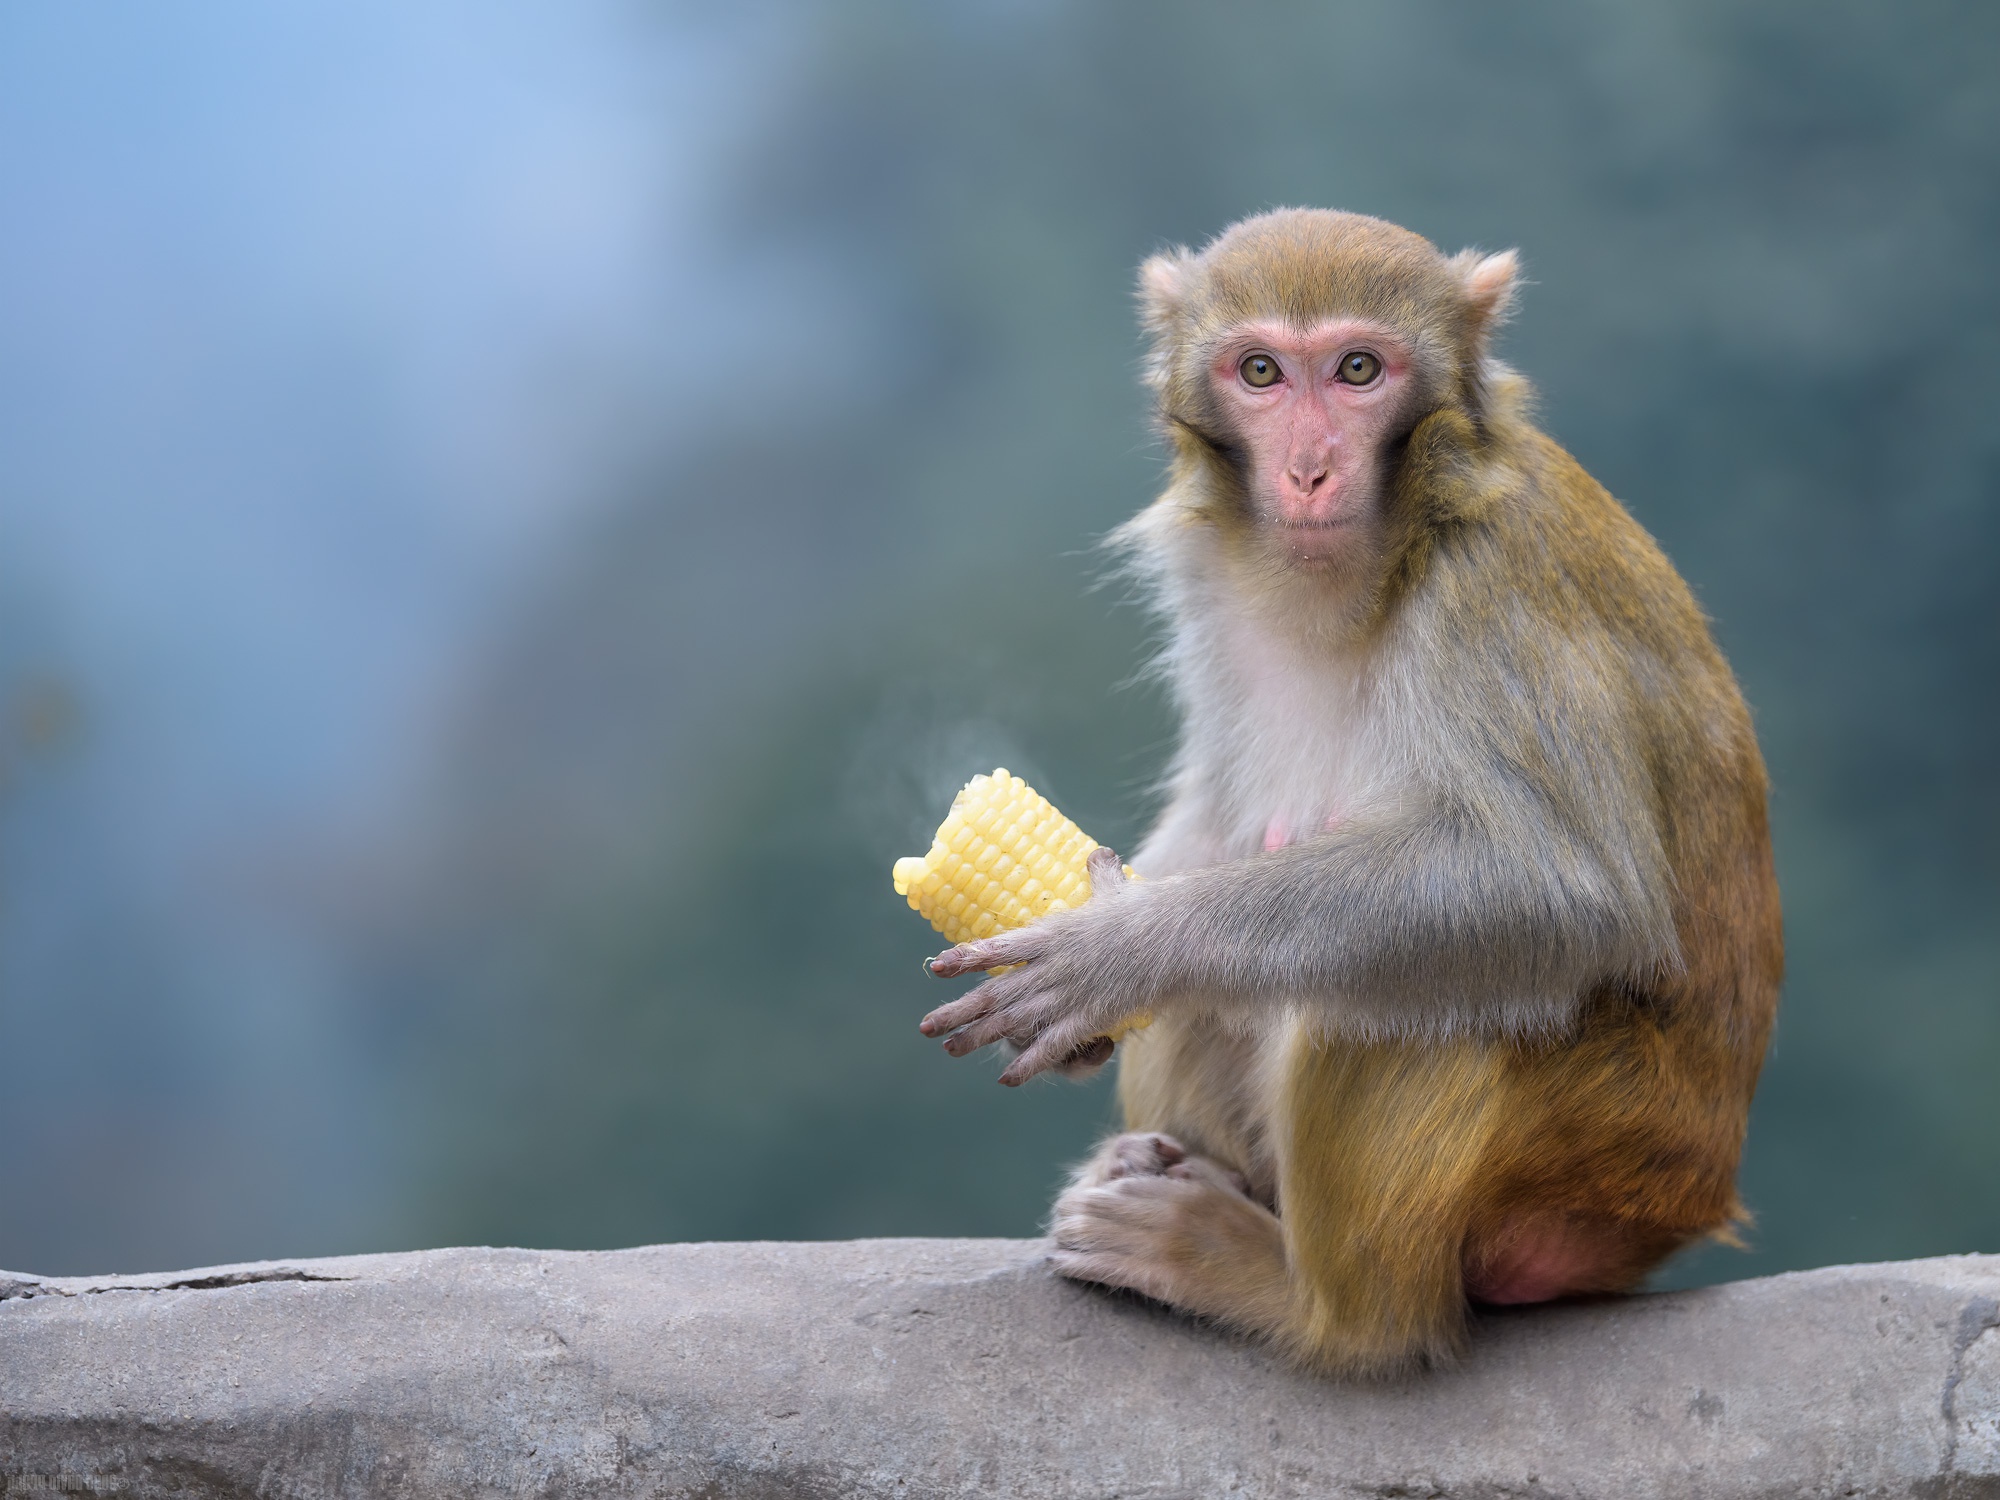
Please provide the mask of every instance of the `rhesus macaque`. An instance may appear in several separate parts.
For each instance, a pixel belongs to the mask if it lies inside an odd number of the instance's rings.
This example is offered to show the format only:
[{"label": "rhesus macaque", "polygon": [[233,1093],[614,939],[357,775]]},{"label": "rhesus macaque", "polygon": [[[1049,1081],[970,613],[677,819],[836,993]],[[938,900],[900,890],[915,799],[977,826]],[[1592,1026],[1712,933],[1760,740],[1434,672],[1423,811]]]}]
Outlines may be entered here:
[{"label": "rhesus macaque", "polygon": [[1168,628],[1163,661],[1185,724],[1167,805],[1127,881],[1105,852],[1089,903],[933,959],[941,976],[1015,964],[923,1020],[954,1056],[1002,1041],[1018,1049],[1003,1082],[1103,1059],[1102,1033],[1140,1009],[1158,1019],[1124,1043],[1119,1089],[1128,1131],[1106,1142],[1054,1206],[1054,1264],[1065,1276],[1134,1290],[1269,1338],[1310,1367],[1347,1374],[1386,1374],[1453,1353],[1470,1303],[1514,1304],[1630,1288],[1673,1250],[1741,1221],[1734,1172],[1780,986],[1781,924],[1766,824],[1766,780],[1746,708],[1686,586],[1634,519],[1531,421],[1526,384],[1488,353],[1517,274],[1514,254],[1445,256],[1417,234],[1356,214],[1285,209],[1241,222],[1205,248],[1153,257],[1141,274],[1151,384],[1173,459],[1166,492],[1116,536],[1151,584]]}]

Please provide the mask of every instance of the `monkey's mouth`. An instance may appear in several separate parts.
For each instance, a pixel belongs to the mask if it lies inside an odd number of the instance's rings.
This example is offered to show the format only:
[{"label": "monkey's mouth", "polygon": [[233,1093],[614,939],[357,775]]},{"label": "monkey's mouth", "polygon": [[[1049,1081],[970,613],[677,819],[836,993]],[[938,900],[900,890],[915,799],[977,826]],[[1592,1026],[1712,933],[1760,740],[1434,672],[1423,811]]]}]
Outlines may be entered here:
[{"label": "monkey's mouth", "polygon": [[1356,544],[1355,517],[1342,515],[1316,521],[1274,524],[1269,532],[1273,564],[1282,569],[1310,575],[1342,571],[1342,559],[1351,557]]},{"label": "monkey's mouth", "polygon": [[1339,543],[1339,534],[1350,527],[1351,521],[1349,517],[1338,516],[1310,522],[1282,522],[1274,526],[1273,531],[1292,551],[1302,556],[1311,556],[1333,550]]}]

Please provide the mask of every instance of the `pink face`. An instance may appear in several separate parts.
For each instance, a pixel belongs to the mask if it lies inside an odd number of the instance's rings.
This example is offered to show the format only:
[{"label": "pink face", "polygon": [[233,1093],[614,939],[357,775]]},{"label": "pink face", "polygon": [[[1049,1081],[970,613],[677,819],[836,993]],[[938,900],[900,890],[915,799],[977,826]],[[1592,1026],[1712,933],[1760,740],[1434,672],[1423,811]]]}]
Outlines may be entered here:
[{"label": "pink face", "polygon": [[1210,372],[1215,391],[1247,451],[1253,502],[1261,519],[1300,561],[1320,563],[1335,556],[1376,519],[1387,443],[1399,429],[1409,399],[1413,358],[1407,345],[1379,325],[1341,319],[1302,332],[1278,321],[1245,324],[1225,343]]}]

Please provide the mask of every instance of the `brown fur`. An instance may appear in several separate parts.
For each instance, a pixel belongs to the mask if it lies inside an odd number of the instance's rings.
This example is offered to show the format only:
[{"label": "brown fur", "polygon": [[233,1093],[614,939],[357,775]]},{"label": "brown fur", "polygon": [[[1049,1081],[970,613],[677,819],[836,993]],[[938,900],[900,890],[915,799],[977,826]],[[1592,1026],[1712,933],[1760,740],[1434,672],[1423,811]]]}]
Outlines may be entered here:
[{"label": "brown fur", "polygon": [[[1128,1130],[1176,1136],[1194,1159],[1145,1177],[1094,1161],[1056,1210],[1070,1274],[1119,1282],[1268,1335],[1312,1366],[1354,1374],[1393,1371],[1459,1347],[1468,1291],[1527,1246],[1580,1247],[1565,1293],[1627,1289],[1674,1249],[1741,1221],[1733,1177],[1778,994],[1781,926],[1766,829],[1764,772],[1739,692],[1682,580],[1626,511],[1527,419],[1524,384],[1489,359],[1485,341],[1503,309],[1512,265],[1446,258],[1414,234],[1353,215],[1284,211],[1239,224],[1199,256],[1181,250],[1149,263],[1142,283],[1154,386],[1175,459],[1167,494],[1125,532],[1180,629],[1165,666],[1179,684],[1209,650],[1202,614],[1237,600],[1301,638],[1416,666],[1402,706],[1447,717],[1453,738],[1438,782],[1459,797],[1457,817],[1494,840],[1504,862],[1583,848],[1615,893],[1591,962],[1571,993],[1547,1010],[1456,994],[1406,1000],[1424,981],[1422,954],[1377,958],[1348,982],[1345,1008],[1296,992],[1267,995],[1259,1017],[1217,971],[1123,1046],[1120,1089]],[[1359,602],[1326,597],[1322,580],[1285,577],[1262,549],[1228,430],[1206,384],[1210,354],[1235,324],[1273,315],[1298,324],[1351,313],[1393,325],[1420,350],[1422,409],[1398,458],[1380,546]],[[1317,860],[1337,871],[1337,838],[1261,855],[1221,828],[1218,769],[1185,755],[1145,873],[1195,878],[1217,861]],[[1478,968],[1439,962],[1444,992],[1476,984]],[[1202,1158],[1242,1173],[1248,1197],[1203,1173]]]}]

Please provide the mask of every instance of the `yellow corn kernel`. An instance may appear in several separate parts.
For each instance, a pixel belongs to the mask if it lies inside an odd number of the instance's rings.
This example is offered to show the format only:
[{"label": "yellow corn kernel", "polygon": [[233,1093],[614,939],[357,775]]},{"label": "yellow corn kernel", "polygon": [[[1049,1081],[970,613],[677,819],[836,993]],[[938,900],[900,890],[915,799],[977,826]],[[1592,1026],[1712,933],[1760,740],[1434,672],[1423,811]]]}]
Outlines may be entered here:
[{"label": "yellow corn kernel", "polygon": [[[1025,925],[1052,912],[1081,904],[1092,893],[1086,859],[1099,845],[1019,778],[997,768],[992,774],[975,776],[958,794],[927,855],[896,860],[893,870],[894,889],[952,943],[961,943]],[[1114,1041],[1151,1021],[1150,1011],[1126,1018],[1108,1033]]]}]

